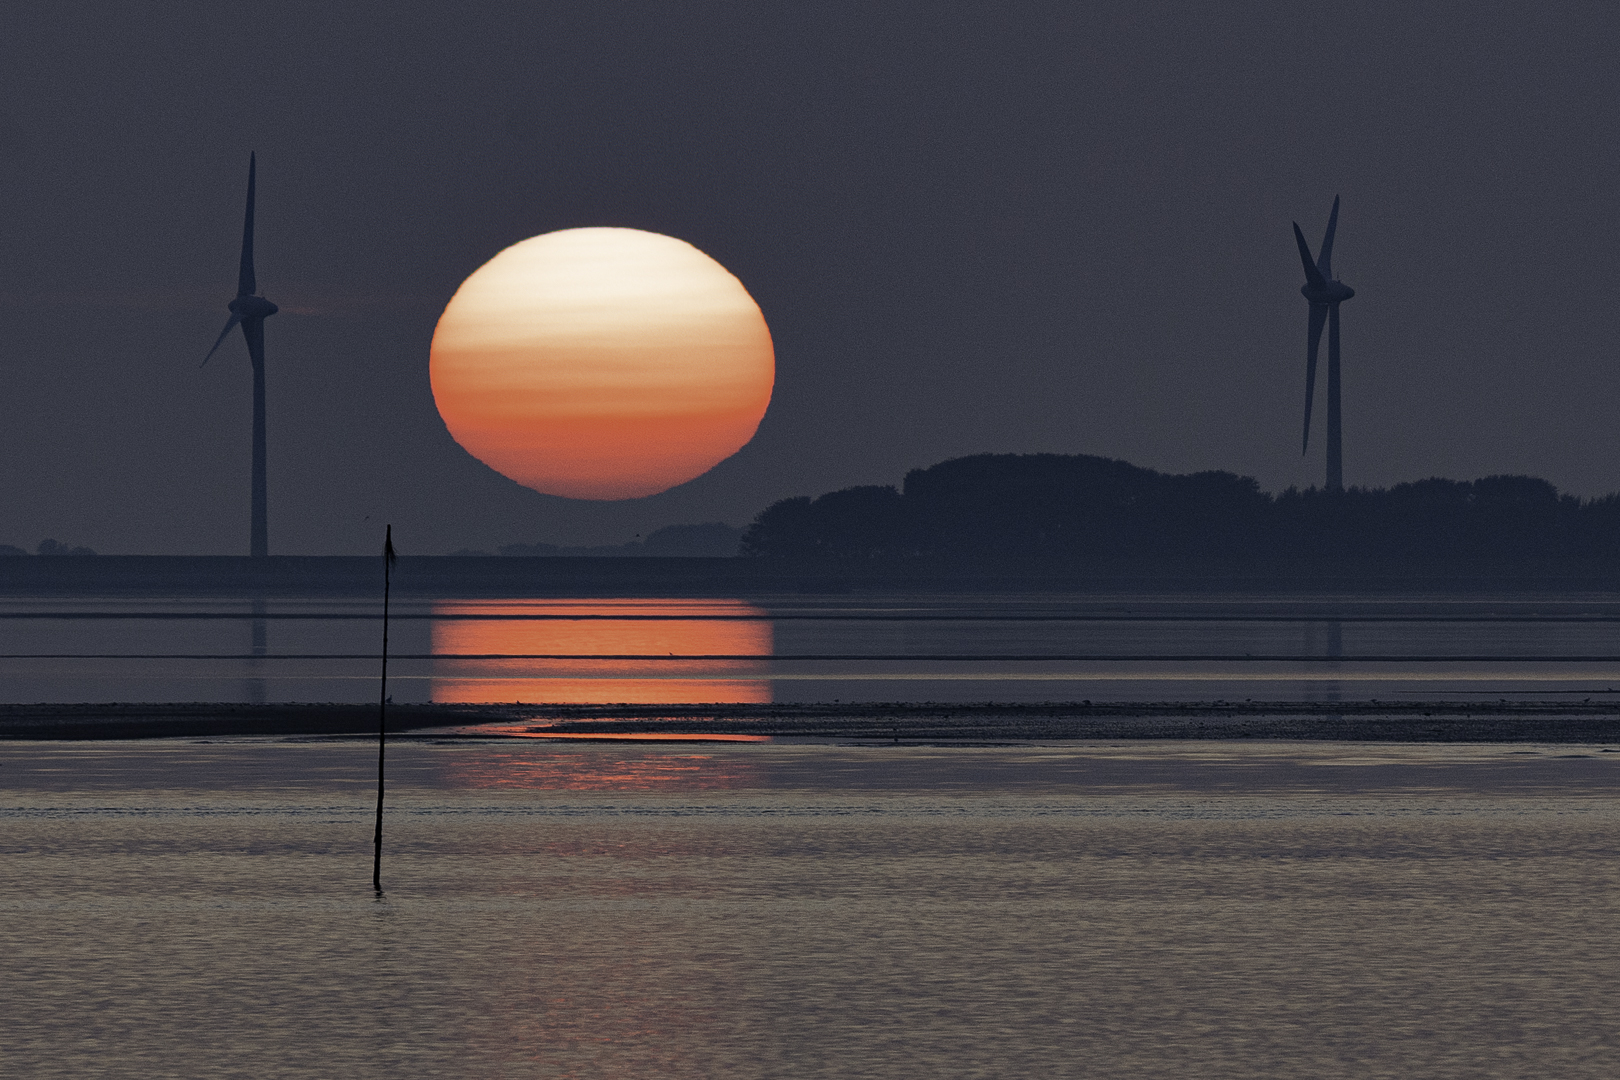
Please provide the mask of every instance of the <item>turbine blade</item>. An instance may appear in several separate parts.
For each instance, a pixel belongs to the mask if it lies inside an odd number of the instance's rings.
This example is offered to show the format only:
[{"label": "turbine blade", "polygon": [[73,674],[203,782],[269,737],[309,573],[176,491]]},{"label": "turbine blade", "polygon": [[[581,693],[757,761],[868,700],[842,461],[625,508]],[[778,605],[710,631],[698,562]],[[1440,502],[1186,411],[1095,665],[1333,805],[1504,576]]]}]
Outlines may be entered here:
[{"label": "turbine blade", "polygon": [[250,170],[247,194],[240,267],[238,296],[247,296],[257,293],[253,254],[255,193],[256,153],[250,153]]},{"label": "turbine blade", "polygon": [[224,341],[232,329],[242,321],[240,316],[233,313],[200,366],[204,366]]},{"label": "turbine blade", "polygon": [[1320,288],[1325,286],[1325,280],[1312,257],[1307,243],[1298,225],[1294,223],[1293,228],[1308,283],[1316,287]]},{"label": "turbine blade", "polygon": [[1307,366],[1307,379],[1304,416],[1304,434],[1302,454],[1308,451],[1308,444],[1315,378],[1321,337],[1328,313],[1328,305],[1311,304],[1309,315]]},{"label": "turbine blade", "polygon": [[1319,255],[1317,266],[1324,279],[1332,280],[1331,258],[1339,209],[1339,198],[1336,194]]}]

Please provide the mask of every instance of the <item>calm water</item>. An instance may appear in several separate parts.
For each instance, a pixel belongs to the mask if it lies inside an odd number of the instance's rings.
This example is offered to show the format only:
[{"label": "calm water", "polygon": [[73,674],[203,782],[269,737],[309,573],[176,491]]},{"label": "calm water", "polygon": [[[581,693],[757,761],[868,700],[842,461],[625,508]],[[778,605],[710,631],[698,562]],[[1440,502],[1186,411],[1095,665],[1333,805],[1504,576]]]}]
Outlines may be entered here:
[{"label": "calm water", "polygon": [[9,744],[0,749],[0,971],[6,999],[0,1072],[26,1077],[1548,1077],[1611,1077],[1620,1046],[1618,754],[1592,748],[1190,744],[953,749],[784,745],[662,747],[399,743],[395,748],[383,900],[369,892],[371,748],[366,743],[158,742],[131,744]]},{"label": "calm water", "polygon": [[[592,601],[521,600],[398,605],[392,631],[391,694],[399,701],[668,702],[1288,699],[1591,695],[1620,689],[1620,604],[1610,598],[1350,599],[1155,597],[987,597],[970,600]],[[377,605],[326,600],[250,602],[8,600],[0,603],[0,701],[365,701],[375,698],[380,631]]]}]

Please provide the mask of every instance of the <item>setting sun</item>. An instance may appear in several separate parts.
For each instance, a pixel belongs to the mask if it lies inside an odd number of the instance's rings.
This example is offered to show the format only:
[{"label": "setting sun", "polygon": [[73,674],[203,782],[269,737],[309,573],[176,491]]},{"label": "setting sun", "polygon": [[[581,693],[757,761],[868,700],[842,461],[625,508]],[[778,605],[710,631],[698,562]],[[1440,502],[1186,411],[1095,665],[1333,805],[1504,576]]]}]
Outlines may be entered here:
[{"label": "setting sun", "polygon": [[513,480],[544,493],[583,499],[628,499],[654,494],[701,475],[751,440],[771,398],[775,352],[760,309],[735,276],[684,240],[625,228],[579,228],[544,234],[509,247],[472,274],[451,299],[436,328],[431,351],[431,382],[438,409],[454,439],[474,456]]}]

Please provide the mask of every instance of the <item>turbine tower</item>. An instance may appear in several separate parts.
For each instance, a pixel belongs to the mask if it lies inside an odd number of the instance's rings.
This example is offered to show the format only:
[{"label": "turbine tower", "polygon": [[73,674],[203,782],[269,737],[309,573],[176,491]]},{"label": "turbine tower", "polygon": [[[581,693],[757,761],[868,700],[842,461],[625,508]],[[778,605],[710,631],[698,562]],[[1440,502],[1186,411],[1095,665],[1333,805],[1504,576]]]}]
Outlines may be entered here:
[{"label": "turbine tower", "polygon": [[1321,334],[1326,322],[1329,338],[1328,375],[1327,490],[1343,491],[1340,395],[1340,303],[1353,297],[1355,291],[1332,276],[1331,257],[1340,202],[1336,195],[1318,258],[1314,260],[1297,222],[1292,225],[1307,279],[1300,292],[1309,302],[1309,318],[1303,453],[1308,450],[1312,404]]},{"label": "turbine tower", "polygon": [[258,294],[253,259],[256,154],[251,154],[237,296],[229,304],[230,318],[203,363],[207,363],[235,326],[240,325],[249,351],[254,377],[250,552],[255,558],[268,556],[265,405],[265,377],[263,335],[264,319],[278,311],[278,306]]}]

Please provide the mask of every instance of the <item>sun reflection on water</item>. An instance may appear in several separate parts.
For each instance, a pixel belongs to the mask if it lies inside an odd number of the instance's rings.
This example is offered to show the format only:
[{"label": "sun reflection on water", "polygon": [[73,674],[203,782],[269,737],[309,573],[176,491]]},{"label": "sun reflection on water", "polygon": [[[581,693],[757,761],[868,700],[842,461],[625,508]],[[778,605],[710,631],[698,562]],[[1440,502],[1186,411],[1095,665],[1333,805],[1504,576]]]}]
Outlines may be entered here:
[{"label": "sun reflection on water", "polygon": [[[772,700],[766,659],[659,659],[676,656],[766,657],[773,652],[773,632],[764,610],[733,600],[446,601],[433,605],[432,650],[435,655],[431,700],[448,703],[765,703]],[[456,615],[551,616],[537,619],[457,620]],[[458,659],[468,654],[503,657],[494,659]]]},{"label": "sun reflection on water", "polygon": [[449,755],[443,778],[454,785],[472,788],[509,788],[585,792],[684,792],[762,787],[764,774],[757,763],[734,755],[674,754],[664,751],[639,752],[620,747],[615,749],[563,750],[547,753],[482,751],[476,755]]}]

